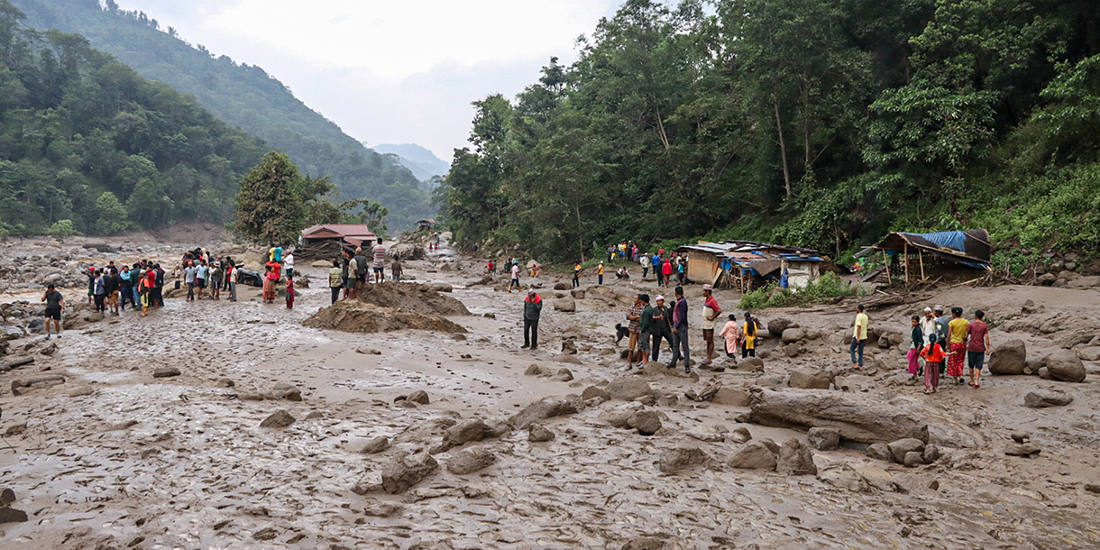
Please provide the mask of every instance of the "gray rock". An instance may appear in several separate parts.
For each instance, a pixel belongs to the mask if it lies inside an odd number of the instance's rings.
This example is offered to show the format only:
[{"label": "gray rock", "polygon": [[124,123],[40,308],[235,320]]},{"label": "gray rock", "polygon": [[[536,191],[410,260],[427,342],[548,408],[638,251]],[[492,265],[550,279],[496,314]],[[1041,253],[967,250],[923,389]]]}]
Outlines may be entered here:
[{"label": "gray rock", "polygon": [[1025,395],[1024,402],[1025,406],[1032,408],[1042,408],[1069,405],[1073,400],[1073,396],[1067,394],[1059,391],[1040,390],[1030,392]]},{"label": "gray rock", "polygon": [[871,458],[888,462],[893,460],[893,456],[886,443],[875,443],[870,445],[869,445],[865,451],[865,455]]},{"label": "gray rock", "polygon": [[940,459],[942,455],[940,448],[934,444],[929,444],[925,446],[922,456],[923,463],[930,464]]},{"label": "gray rock", "polygon": [[754,469],[775,470],[777,463],[777,456],[775,452],[764,443],[760,441],[751,441],[739,447],[732,452],[727,459],[726,464],[732,468],[745,469]]},{"label": "gray rock", "polygon": [[834,428],[824,427],[816,427],[810,429],[807,433],[807,439],[810,446],[816,450],[825,451],[830,451],[835,450],[839,447],[840,439],[840,431]]},{"label": "gray rock", "polygon": [[555,439],[556,435],[542,424],[535,423],[528,426],[528,440],[531,442],[546,442]]},{"label": "gray rock", "polygon": [[1030,440],[1030,436],[1027,432],[1017,431],[1013,431],[1010,435],[1013,440],[1017,443],[1024,443]]},{"label": "gray rock", "polygon": [[631,401],[645,395],[652,395],[655,393],[648,383],[638,378],[630,377],[632,378],[621,378],[611,381],[605,389],[613,398],[625,401]]},{"label": "gray rock", "polygon": [[767,324],[767,329],[770,334],[775,337],[782,337],[783,333],[789,328],[793,327],[797,327],[797,324],[790,320],[785,318],[778,318],[771,321]]},{"label": "gray rock", "polygon": [[479,419],[467,419],[449,428],[443,438],[443,448],[448,449],[465,444],[469,442],[480,441],[484,438],[487,427],[485,423]]},{"label": "gray rock", "polygon": [[485,469],[496,461],[496,456],[490,451],[481,447],[473,447],[455,452],[447,463],[446,469],[450,472],[457,475],[465,475]]},{"label": "gray rock", "polygon": [[561,368],[552,376],[553,380],[563,382],[567,382],[572,381],[574,377],[571,371],[567,368]]},{"label": "gray rock", "polygon": [[818,471],[816,475],[817,479],[837,488],[858,493],[869,493],[873,491],[873,487],[865,477],[846,463],[834,463]]},{"label": "gray rock", "polygon": [[640,536],[631,539],[623,546],[621,550],[673,550],[675,547],[669,543],[663,536]]},{"label": "gray rock", "polygon": [[584,389],[581,396],[583,400],[587,401],[594,398],[599,398],[604,401],[609,401],[612,397],[610,393],[603,389],[596,386],[590,386]]},{"label": "gray rock", "polygon": [[285,410],[279,410],[269,416],[261,422],[260,427],[265,428],[284,428],[289,426],[297,420]]},{"label": "gray rock", "polygon": [[1045,366],[1038,369],[1037,374],[1041,379],[1047,380],[1051,379],[1051,375],[1049,369]]},{"label": "gray rock", "polygon": [[385,492],[392,494],[399,494],[404,492],[432,474],[438,469],[438,463],[429,453],[421,453],[414,455],[408,455],[403,453],[395,456],[382,470],[382,487]]},{"label": "gray rock", "polygon": [[905,466],[911,468],[924,464],[923,456],[923,452],[912,451],[905,454],[904,459],[900,462]]},{"label": "gray rock", "polygon": [[758,357],[752,357],[741,360],[736,365],[734,370],[746,372],[764,372],[764,363],[762,358]]},{"label": "gray rock", "polygon": [[680,447],[674,447],[666,450],[661,453],[658,460],[658,466],[660,471],[664,473],[677,473],[682,471],[700,467],[704,467],[709,464],[710,458],[703,450],[696,446],[684,446]]},{"label": "gray rock", "polygon": [[795,371],[790,374],[788,385],[793,388],[804,389],[829,389],[834,379],[834,373],[825,371],[817,371],[810,373],[799,371]]},{"label": "gray rock", "polygon": [[910,437],[924,440],[928,439],[928,423],[921,408],[912,400],[897,400],[886,403],[869,394],[813,390],[793,390],[777,391],[753,387],[752,394],[750,421],[769,426],[808,429],[812,427],[828,426],[838,429],[842,438],[846,440],[866,443],[887,442]]},{"label": "gray rock", "polygon": [[655,434],[662,426],[659,415],[654,411],[643,410],[636,412],[630,416],[627,423],[629,427],[637,429],[639,434],[647,436]]},{"label": "gray rock", "polygon": [[531,376],[538,376],[543,372],[540,366],[536,364],[531,364],[524,370],[524,375]]},{"label": "gray rock", "polygon": [[1086,378],[1086,371],[1083,363],[1079,357],[1073,352],[1069,350],[1058,350],[1047,356],[1046,366],[1052,379],[1057,380],[1071,382],[1083,382]]},{"label": "gray rock", "polygon": [[1006,444],[1004,452],[1006,455],[1013,456],[1023,456],[1028,457],[1039,454],[1042,450],[1035,444],[1030,442],[1022,443],[1011,442],[1011,443]]},{"label": "gray rock", "polygon": [[154,370],[153,375],[152,373],[153,378],[163,378],[180,376],[181,374],[180,370],[175,367],[159,367]]},{"label": "gray rock", "polygon": [[729,437],[731,442],[739,444],[747,442],[753,439],[751,434],[748,429],[742,426],[736,428],[730,432]]},{"label": "gray rock", "polygon": [[790,475],[816,475],[817,468],[813,460],[813,454],[810,448],[804,445],[796,438],[791,438],[784,442],[780,449],[777,464],[776,471],[783,474]]},{"label": "gray rock", "polygon": [[919,439],[913,438],[906,438],[894,441],[888,444],[888,448],[894,461],[900,464],[904,464],[905,456],[910,452],[914,452],[923,453],[925,443]]},{"label": "gray rock", "polygon": [[409,394],[405,400],[423,405],[426,405],[430,403],[429,395],[425,391],[421,390],[417,390]]},{"label": "gray rock", "polygon": [[529,427],[533,423],[550,418],[567,415],[574,414],[583,409],[584,405],[579,396],[563,398],[546,398],[531,404],[510,419],[510,423],[514,429],[521,430]]},{"label": "gray rock", "polygon": [[8,507],[0,508],[0,524],[19,522],[27,522],[29,518],[26,512]]},{"label": "gray rock", "polygon": [[998,345],[994,351],[990,356],[989,365],[989,372],[998,375],[1018,375],[1023,373],[1027,364],[1026,346],[1022,340],[1011,340]]},{"label": "gray rock", "polygon": [[384,451],[390,447],[390,439],[384,436],[380,436],[369,440],[359,452],[363,454],[375,454]]},{"label": "gray rock", "polygon": [[273,395],[280,399],[298,402],[302,401],[302,397],[301,390],[292,384],[286,383],[281,383],[276,385],[273,391]]},{"label": "gray rock", "polygon": [[581,300],[585,299],[585,290],[577,288],[571,290],[571,294],[574,299],[581,299]]},{"label": "gray rock", "polygon": [[556,311],[567,312],[576,312],[576,306],[575,299],[570,296],[560,298],[556,298],[554,302],[554,308]]},{"label": "gray rock", "polygon": [[729,406],[740,407],[747,407],[751,400],[751,396],[745,389],[738,388],[721,387],[714,395],[711,399],[712,403]]}]

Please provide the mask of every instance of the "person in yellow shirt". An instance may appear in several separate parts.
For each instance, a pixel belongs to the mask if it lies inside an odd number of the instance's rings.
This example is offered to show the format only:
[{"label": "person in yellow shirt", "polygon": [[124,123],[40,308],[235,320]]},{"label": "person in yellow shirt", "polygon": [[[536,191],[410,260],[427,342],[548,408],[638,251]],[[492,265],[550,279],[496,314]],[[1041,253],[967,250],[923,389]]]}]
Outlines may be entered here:
[{"label": "person in yellow shirt", "polygon": [[580,288],[579,276],[582,271],[582,267],[580,262],[575,262],[572,283],[572,288]]},{"label": "person in yellow shirt", "polygon": [[962,317],[963,310],[960,306],[951,308],[952,320],[948,323],[949,345],[946,374],[948,376],[955,377],[956,385],[960,385],[962,381],[964,364],[966,355],[967,331],[969,321]]},{"label": "person in yellow shirt", "polygon": [[[862,371],[864,364],[864,351],[866,342],[868,338],[868,329],[869,319],[865,312],[865,307],[861,304],[856,307],[857,314],[854,323],[854,330],[853,337],[850,344],[850,355],[853,369]],[[857,349],[858,351],[858,361],[857,358]]]},{"label": "person in yellow shirt", "polygon": [[598,284],[601,285],[603,284],[604,270],[604,262],[600,261],[598,265],[597,271],[598,279]]}]

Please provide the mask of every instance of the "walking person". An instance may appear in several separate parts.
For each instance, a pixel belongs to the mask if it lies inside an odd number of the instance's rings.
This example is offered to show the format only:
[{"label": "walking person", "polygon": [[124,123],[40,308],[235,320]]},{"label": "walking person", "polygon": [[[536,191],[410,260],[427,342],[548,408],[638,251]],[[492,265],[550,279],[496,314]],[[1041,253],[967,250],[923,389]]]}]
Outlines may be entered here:
[{"label": "walking person", "polygon": [[373,267],[375,283],[381,283],[385,281],[384,272],[384,265],[387,248],[383,243],[383,239],[378,237],[378,240],[372,251],[373,255]]},{"label": "walking person", "polygon": [[940,380],[941,368],[946,356],[936,337],[934,336],[928,339],[926,344],[921,350],[920,357],[925,360],[924,371],[925,394],[934,394],[938,389]]},{"label": "walking person", "polygon": [[579,288],[580,286],[579,278],[582,268],[580,262],[575,262],[573,272],[572,284],[572,288]]},{"label": "walking person", "polygon": [[662,263],[662,272],[664,281],[664,285],[666,288],[669,286],[672,275],[672,265],[671,258],[668,260],[664,260]]},{"label": "walking person", "polygon": [[969,322],[967,329],[968,344],[967,349],[967,354],[970,378],[970,386],[980,390],[981,373],[985,359],[985,354],[993,351],[989,336],[989,327],[984,321],[984,312],[979,309],[974,312],[974,320]]},{"label": "walking person", "polygon": [[538,295],[534,289],[530,289],[524,302],[523,320],[524,328],[524,343],[521,347],[525,349],[538,350],[538,326],[543,303],[542,298]]},{"label": "walking person", "polygon": [[341,262],[338,260],[334,260],[331,268],[329,271],[329,285],[331,293],[331,304],[335,304],[340,297],[340,292],[344,282],[344,272],[341,267]]},{"label": "walking person", "polygon": [[63,296],[56,288],[54,284],[48,284],[46,291],[40,301],[46,302],[44,327],[47,340],[51,339],[50,324],[52,319],[55,332],[58,338],[61,338],[61,319],[65,306]]},{"label": "walking person", "polygon": [[713,287],[709,283],[703,286],[704,305],[702,311],[702,331],[703,339],[706,345],[706,355],[701,365],[710,365],[713,360],[715,347],[714,340],[714,334],[717,322],[717,319],[722,312],[721,308],[713,296]]},{"label": "walking person", "polygon": [[917,380],[918,375],[920,368],[918,359],[922,347],[926,337],[921,326],[921,316],[913,315],[911,321],[912,325],[911,334],[911,346],[907,353],[908,367],[911,382]]},{"label": "walking person", "polygon": [[650,303],[650,296],[644,293],[637,296],[643,308],[641,314],[639,322],[639,331],[638,346],[641,353],[641,367],[644,368],[648,366],[650,355],[650,340],[649,336],[652,329],[654,309]]},{"label": "walking person", "polygon": [[666,340],[671,350],[674,346],[673,342],[670,322],[671,318],[671,311],[665,305],[665,300],[663,296],[658,295],[655,300],[650,328],[650,333],[652,337],[651,354],[652,361],[658,361],[659,357],[661,341]]},{"label": "walking person", "polygon": [[151,267],[146,270],[146,274],[143,278],[144,294],[142,297],[142,317],[146,316],[149,309],[156,306],[156,300],[155,287],[157,284],[157,273],[155,269]]},{"label": "walking person", "polygon": [[742,350],[742,358],[756,357],[756,352],[757,342],[759,338],[759,326],[755,319],[751,314],[746,312],[745,317],[740,336],[740,343]]},{"label": "walking person", "polygon": [[690,373],[690,356],[688,340],[688,305],[682,287],[678,286],[674,289],[676,301],[672,308],[673,355],[666,367],[674,369],[681,356],[684,362],[685,372]]},{"label": "walking person", "polygon": [[953,307],[951,311],[952,317],[948,324],[949,335],[948,362],[946,372],[947,376],[954,377],[956,385],[962,385],[963,371],[966,360],[968,327],[969,323],[962,315],[963,311],[962,307]]},{"label": "walking person", "polygon": [[641,333],[640,326],[641,315],[644,309],[641,304],[640,295],[635,295],[633,303],[626,313],[626,318],[628,321],[628,332],[629,336],[628,343],[627,364],[624,370],[628,371],[632,369],[634,365],[635,352],[638,348],[638,343]]},{"label": "walking person", "polygon": [[[864,313],[865,307],[861,304],[856,306],[857,314],[854,323],[854,330],[852,339],[850,345],[850,354],[853,369],[862,371],[864,364],[864,351],[866,342],[868,338],[868,329],[869,317]],[[858,362],[857,359],[857,349],[858,351]]]},{"label": "walking person", "polygon": [[604,262],[600,261],[597,268],[598,282],[599,285],[603,285],[604,276],[605,270]]},{"label": "walking person", "polygon": [[728,358],[735,358],[740,339],[740,332],[735,314],[730,314],[722,329],[719,334],[719,337],[723,338],[724,352]]},{"label": "walking person", "polygon": [[643,281],[647,276],[651,263],[651,261],[648,254],[642,254],[639,261],[643,271],[642,277]]},{"label": "walking person", "polygon": [[509,287],[509,292],[512,292],[512,290],[522,290],[519,281],[519,276],[520,270],[518,265],[515,261],[511,261],[510,274],[511,277]]}]

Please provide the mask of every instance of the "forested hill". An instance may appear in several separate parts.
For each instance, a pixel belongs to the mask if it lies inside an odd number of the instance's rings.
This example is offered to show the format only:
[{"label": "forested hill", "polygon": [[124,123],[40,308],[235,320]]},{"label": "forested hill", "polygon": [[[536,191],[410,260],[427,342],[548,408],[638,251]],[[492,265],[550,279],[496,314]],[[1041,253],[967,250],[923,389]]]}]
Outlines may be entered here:
[{"label": "forested hill", "polygon": [[399,228],[429,213],[428,194],[410,171],[393,160],[376,153],[342,132],[338,126],[302,103],[279,81],[259,67],[236,63],[227,56],[216,57],[200,45],[192,46],[178,37],[174,29],[138,12],[121,10],[110,0],[102,9],[99,0],[12,0],[13,4],[26,14],[29,27],[57,30],[85,35],[94,47],[111,54],[147,78],[165,83],[180,92],[194,95],[199,103],[220,119],[264,140],[270,146],[285,151],[300,169],[315,176],[329,176],[344,199],[365,198],[382,203],[389,211],[390,226]]},{"label": "forested hill", "polygon": [[422,181],[429,181],[435,176],[443,176],[448,172],[450,165],[436,156],[433,152],[417,144],[381,144],[373,147],[374,150],[382,154],[392,154],[399,157],[399,162],[411,170],[416,177]]},{"label": "forested hill", "polygon": [[0,234],[28,235],[49,232],[62,236],[76,232],[103,234],[134,227],[154,227],[177,220],[196,219],[220,222],[229,221],[241,176],[259,162],[265,149],[260,141],[216,119],[189,96],[178,93],[164,84],[148,81],[107,54],[92,49],[84,37],[55,31],[38,32],[21,26],[22,14],[6,0],[0,0]]},{"label": "forested hill", "polygon": [[447,182],[447,220],[466,242],[516,241],[540,258],[572,259],[626,239],[647,243],[695,238],[753,238],[818,248],[841,256],[894,230],[917,231],[985,227],[1000,245],[997,260],[1017,265],[1050,246],[1100,256],[1100,1],[1063,2],[1012,0],[766,0],[686,1],[674,7],[654,0],[630,0],[579,43],[578,61],[566,67],[551,61],[541,78],[513,100],[495,95],[477,102],[470,149],[457,151]]}]

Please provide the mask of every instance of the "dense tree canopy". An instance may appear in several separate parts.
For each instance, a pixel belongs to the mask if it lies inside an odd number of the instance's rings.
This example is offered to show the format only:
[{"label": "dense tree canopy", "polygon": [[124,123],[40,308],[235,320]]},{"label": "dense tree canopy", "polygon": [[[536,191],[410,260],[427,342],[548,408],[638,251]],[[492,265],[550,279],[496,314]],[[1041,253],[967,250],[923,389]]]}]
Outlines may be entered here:
[{"label": "dense tree canopy", "polygon": [[443,216],[466,242],[515,241],[543,259],[580,258],[623,238],[644,242],[697,238],[755,238],[820,248],[840,256],[893,230],[930,230],[985,226],[997,241],[1038,249],[1054,246],[1100,255],[1100,44],[1100,3],[1011,0],[767,0],[685,1],[674,7],[654,0],[627,0],[613,17],[601,20],[590,37],[581,38],[579,60],[567,67],[552,59],[541,79],[512,100],[495,95],[476,102],[470,148],[460,149],[438,197]]},{"label": "dense tree canopy", "polygon": [[190,97],[179,94],[166,85],[150,82],[108,55],[92,49],[82,36],[53,31],[39,32],[22,27],[23,14],[7,0],[0,0],[0,230],[13,234],[42,234],[61,220],[71,220],[73,230],[83,233],[108,233],[132,227],[153,227],[176,220],[199,219],[220,222],[229,221],[239,178],[262,157],[262,143],[214,118]]},{"label": "dense tree canopy", "polygon": [[389,210],[392,222],[400,226],[409,226],[418,219],[431,216],[428,186],[419,182],[409,170],[390,157],[376,153],[346,134],[335,124],[302,103],[278,80],[258,66],[237,63],[225,55],[216,57],[202,45],[193,46],[180,39],[173,28],[164,26],[142,12],[121,10],[112,1],[102,6],[100,0],[12,0],[13,4],[26,12],[30,26],[42,29],[55,29],[84,35],[93,46],[113,55],[145,77],[168,85],[180,92],[194,95],[200,104],[221,120],[265,141],[269,146],[287,153],[304,171],[319,177],[328,176],[340,195],[339,200],[366,199],[381,203]]}]

